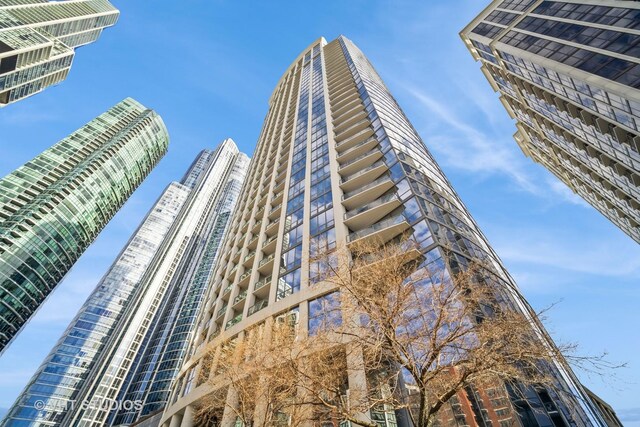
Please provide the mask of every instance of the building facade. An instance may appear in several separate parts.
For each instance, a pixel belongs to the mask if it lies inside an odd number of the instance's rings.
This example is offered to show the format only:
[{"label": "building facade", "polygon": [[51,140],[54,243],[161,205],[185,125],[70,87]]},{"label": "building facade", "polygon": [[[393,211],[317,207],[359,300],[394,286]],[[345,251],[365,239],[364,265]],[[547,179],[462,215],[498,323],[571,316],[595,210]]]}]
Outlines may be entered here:
[{"label": "building facade", "polygon": [[[232,209],[249,159],[239,151],[232,140],[225,140],[216,151],[204,150],[197,157],[181,181],[171,183],[153,207],[116,260],[100,282],[19,397],[3,422],[2,426],[51,426],[106,425],[112,402],[126,391],[125,380],[133,377],[135,366],[147,345],[155,349],[155,356],[168,356],[170,352],[160,354],[151,344],[156,342],[147,337],[155,329],[167,328],[162,321],[167,317],[182,328],[164,330],[175,347],[179,347],[184,339],[180,333],[189,320],[196,296],[189,292],[191,299],[179,305],[171,298],[178,284],[189,289],[188,272],[195,273],[190,259],[198,249],[215,260],[209,240],[203,240],[210,234],[219,241],[228,217],[227,209]],[[123,412],[141,413],[143,400],[137,397],[131,407],[124,405]],[[147,379],[144,385],[155,385],[153,379]],[[172,317],[167,314],[177,310],[180,315]],[[145,373],[154,373],[148,368]]]},{"label": "building facade", "polygon": [[[52,426],[59,425],[62,418],[75,403],[77,392],[86,379],[108,340],[127,308],[127,303],[138,290],[141,279],[184,204],[190,190],[182,184],[172,183],[165,190],[131,238],[124,249],[106,273],[27,385],[5,418],[3,425],[33,425]],[[37,400],[42,402],[46,405],[39,410],[35,407]]]},{"label": "building facade", "polygon": [[[321,37],[298,56],[279,81],[269,102],[269,109],[241,197],[217,263],[189,356],[174,385],[169,404],[161,420],[162,427],[193,426],[198,404],[218,387],[208,381],[218,368],[209,358],[210,348],[236,338],[241,340],[246,330],[283,315],[298,323],[298,334],[312,334],[339,309],[339,289],[322,280],[320,268],[308,255],[318,248],[345,247],[368,238],[385,243],[409,234],[419,247],[428,268],[446,275],[476,259],[491,263],[497,281],[522,311],[530,310],[513,281],[420,138],[366,57],[352,42],[342,36],[328,43]],[[499,425],[555,426],[581,426],[604,425],[602,417],[571,372],[558,363],[557,380],[567,393],[561,397],[533,389],[525,401],[509,401],[504,393],[467,393],[468,411],[450,409],[452,419],[467,425],[489,425],[482,404],[486,401],[496,409],[492,416]],[[233,389],[229,388],[220,425],[235,425]],[[402,417],[371,415],[383,425],[405,424]],[[362,388],[364,375],[348,375],[348,387]],[[512,410],[499,411],[500,404]]]},{"label": "building facade", "polygon": [[0,107],[28,97],[62,81],[67,77],[73,61],[76,48],[96,41],[104,28],[114,25],[120,13],[106,0],[74,0],[60,1],[38,0],[1,0],[0,5]]},{"label": "building facade", "polygon": [[530,0],[495,0],[461,32],[461,36],[475,59],[481,61],[481,69],[511,117],[517,120],[515,138],[524,153],[545,167],[637,242],[640,242],[640,5],[637,1],[611,0],[568,1]]},{"label": "building facade", "polygon": [[169,138],[162,119],[153,111],[131,99],[126,99],[0,180],[0,353],[8,345],[108,222],[155,166],[167,151]]},{"label": "building facade", "polygon": [[[213,177],[208,184],[218,183],[221,190],[210,199],[214,208],[203,217],[202,224],[192,238],[183,262],[174,277],[171,291],[165,299],[165,305],[156,317],[153,328],[149,331],[144,351],[139,353],[128,379],[120,394],[118,401],[142,401],[142,410],[128,409],[124,408],[117,413],[113,413],[110,421],[111,425],[128,425],[144,417],[164,409],[174,381],[182,364],[195,329],[195,322],[204,298],[212,273],[222,239],[229,225],[231,213],[235,207],[249,164],[249,157],[239,152],[222,177]],[[229,141],[227,150],[234,148]]]}]

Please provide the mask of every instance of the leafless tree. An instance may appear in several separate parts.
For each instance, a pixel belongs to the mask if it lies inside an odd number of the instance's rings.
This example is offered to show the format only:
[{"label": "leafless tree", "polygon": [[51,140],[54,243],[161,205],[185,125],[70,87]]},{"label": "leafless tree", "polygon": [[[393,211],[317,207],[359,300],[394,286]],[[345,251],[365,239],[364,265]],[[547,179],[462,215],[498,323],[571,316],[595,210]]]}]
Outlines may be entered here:
[{"label": "leafless tree", "polygon": [[[555,346],[543,333],[538,315],[517,305],[517,297],[483,264],[469,264],[453,273],[438,260],[430,260],[405,241],[383,245],[368,243],[314,255],[314,267],[322,282],[316,285],[340,291],[339,322],[332,321],[309,336],[284,317],[269,321],[231,342],[211,348],[214,370],[209,381],[215,391],[205,400],[203,414],[211,413],[212,408],[226,408],[247,426],[266,426],[338,423],[345,421],[369,427],[378,427],[387,415],[403,408],[416,427],[432,426],[451,400],[465,391],[500,388],[506,397],[505,383],[512,392],[532,388],[553,390],[559,396],[563,391],[553,372],[566,364],[563,352],[574,350],[573,346]],[[601,358],[573,357],[574,361],[589,365],[596,371],[608,366]]]}]

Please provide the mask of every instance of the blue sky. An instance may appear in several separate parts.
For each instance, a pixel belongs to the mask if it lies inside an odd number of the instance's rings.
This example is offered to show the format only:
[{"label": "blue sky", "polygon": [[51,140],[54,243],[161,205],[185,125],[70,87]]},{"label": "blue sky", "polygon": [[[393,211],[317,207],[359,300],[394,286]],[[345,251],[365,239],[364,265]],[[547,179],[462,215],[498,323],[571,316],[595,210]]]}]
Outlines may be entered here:
[{"label": "blue sky", "polygon": [[640,295],[640,247],[545,170],[525,157],[512,138],[515,128],[457,34],[486,4],[488,0],[373,1],[363,0],[313,2],[139,1],[113,0],[122,13],[119,24],[105,32],[98,43],[79,49],[69,78],[59,86],[0,110],[0,176],[6,174],[128,95],[161,113],[171,135],[169,153],[118,213],[0,360],[0,409],[10,406],[168,181],[179,179],[199,150],[213,146],[230,136],[251,156],[260,131],[272,89],[292,60],[319,35],[331,40],[342,33],[353,40],[371,60],[534,307],[539,309],[560,301],[549,315],[549,331],[559,341],[580,343],[582,353],[593,354],[607,351],[611,360],[630,364],[607,380],[582,374],[583,381],[616,409],[626,425],[640,426],[640,338],[637,305]]}]

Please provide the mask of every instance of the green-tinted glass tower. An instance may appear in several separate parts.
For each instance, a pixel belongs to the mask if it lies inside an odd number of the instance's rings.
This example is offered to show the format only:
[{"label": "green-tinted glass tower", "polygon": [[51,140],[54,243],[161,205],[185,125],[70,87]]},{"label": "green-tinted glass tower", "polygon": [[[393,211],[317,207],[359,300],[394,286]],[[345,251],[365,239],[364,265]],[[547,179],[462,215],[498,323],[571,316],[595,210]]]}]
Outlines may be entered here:
[{"label": "green-tinted glass tower", "polygon": [[0,180],[0,353],[25,324],[85,250],[167,151],[168,134],[161,118],[154,112],[132,99],[126,99]]}]

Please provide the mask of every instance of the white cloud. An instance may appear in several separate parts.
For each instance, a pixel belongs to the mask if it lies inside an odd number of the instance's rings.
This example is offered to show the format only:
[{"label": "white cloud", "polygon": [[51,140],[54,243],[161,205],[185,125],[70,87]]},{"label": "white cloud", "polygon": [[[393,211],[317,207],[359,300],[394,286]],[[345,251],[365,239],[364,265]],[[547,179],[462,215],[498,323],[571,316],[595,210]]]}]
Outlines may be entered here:
[{"label": "white cloud", "polygon": [[[440,156],[446,165],[477,176],[484,176],[496,174],[508,177],[522,190],[552,202],[562,201],[590,208],[588,204],[575,194],[565,185],[540,167],[538,173],[533,172],[533,162],[525,157],[510,135],[496,136],[469,124],[477,121],[457,114],[443,102],[414,86],[402,85],[401,87],[409,93],[429,115],[436,118],[423,119],[432,129],[426,137],[426,145]],[[478,97],[468,97],[468,104],[475,104],[477,110],[487,117],[493,115],[485,109],[487,101],[478,103]],[[506,111],[498,111],[506,116]],[[498,131],[503,134],[504,129]]]},{"label": "white cloud", "polygon": [[609,239],[601,237],[597,239],[586,236],[574,237],[568,233],[557,230],[544,230],[528,228],[515,230],[504,227],[499,227],[500,233],[492,235],[493,245],[500,257],[508,263],[527,263],[530,270],[532,266],[546,267],[603,277],[614,277],[631,279],[640,277],[640,249],[631,240],[617,235]]}]

